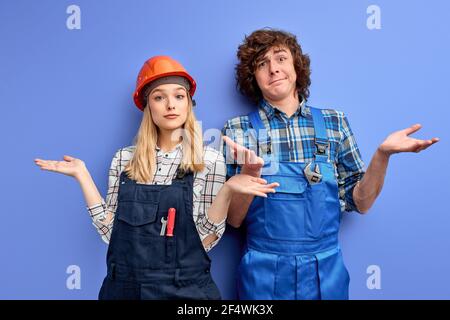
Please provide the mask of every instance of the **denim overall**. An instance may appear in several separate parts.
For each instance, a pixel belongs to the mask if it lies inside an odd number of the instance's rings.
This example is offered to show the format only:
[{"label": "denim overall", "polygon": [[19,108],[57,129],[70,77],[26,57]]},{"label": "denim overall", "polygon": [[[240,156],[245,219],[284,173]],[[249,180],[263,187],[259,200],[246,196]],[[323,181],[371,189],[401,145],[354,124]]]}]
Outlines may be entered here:
[{"label": "denim overall", "polygon": [[[247,232],[247,241],[244,254],[238,268],[238,294],[240,299],[274,299],[278,300],[285,299],[293,300],[300,299],[348,299],[349,275],[343,261],[338,242],[338,234],[341,216],[337,182],[335,177],[333,163],[329,161],[329,145],[321,109],[311,108],[314,125],[316,150],[309,170],[314,170],[317,164],[322,178],[309,181],[305,174],[308,163],[292,162],[278,162],[278,169],[265,175],[265,169],[272,164],[266,156],[262,177],[269,183],[278,182],[280,185],[274,194],[268,194],[267,198],[255,197],[249,208],[245,221]],[[258,111],[249,114],[250,122],[257,133],[256,138],[259,144],[261,140],[261,132],[267,132]]]},{"label": "denim overall", "polygon": [[[117,299],[221,299],[220,293],[210,274],[210,260],[203,247],[193,219],[193,174],[189,172],[184,174],[178,169],[176,178],[172,179],[172,185],[150,185],[137,183],[122,172],[120,176],[120,185],[118,197],[118,205],[107,255],[107,275],[104,280],[98,298],[102,300]],[[166,236],[162,227],[163,223],[167,218],[169,208],[176,208],[176,213],[173,237]]]}]

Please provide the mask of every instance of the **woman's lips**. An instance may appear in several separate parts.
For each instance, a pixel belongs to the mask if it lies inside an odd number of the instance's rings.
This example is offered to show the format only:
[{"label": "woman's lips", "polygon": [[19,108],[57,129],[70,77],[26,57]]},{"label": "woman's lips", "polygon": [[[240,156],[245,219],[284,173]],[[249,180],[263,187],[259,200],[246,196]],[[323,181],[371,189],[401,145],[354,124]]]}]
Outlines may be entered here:
[{"label": "woman's lips", "polygon": [[180,115],[167,115],[163,117],[166,117],[164,118],[170,119],[174,119],[178,117]]}]

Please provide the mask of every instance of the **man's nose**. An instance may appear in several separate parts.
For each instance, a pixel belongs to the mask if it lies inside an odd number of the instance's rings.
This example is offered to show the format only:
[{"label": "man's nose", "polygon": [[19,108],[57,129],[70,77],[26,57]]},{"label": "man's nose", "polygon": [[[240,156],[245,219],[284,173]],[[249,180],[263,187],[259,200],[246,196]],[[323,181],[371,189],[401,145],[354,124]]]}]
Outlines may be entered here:
[{"label": "man's nose", "polygon": [[271,75],[273,75],[279,72],[278,65],[271,60],[268,62],[269,66],[269,71]]}]

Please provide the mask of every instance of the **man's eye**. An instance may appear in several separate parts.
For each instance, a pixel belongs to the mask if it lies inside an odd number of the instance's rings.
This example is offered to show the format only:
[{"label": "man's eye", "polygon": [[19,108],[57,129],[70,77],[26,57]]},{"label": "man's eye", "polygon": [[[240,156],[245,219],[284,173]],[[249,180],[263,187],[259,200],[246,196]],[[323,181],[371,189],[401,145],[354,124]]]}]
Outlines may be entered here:
[{"label": "man's eye", "polygon": [[285,57],[281,57],[280,56],[279,61],[283,62],[282,61],[286,60],[286,58]]},{"label": "man's eye", "polygon": [[176,98],[180,100],[184,99],[186,97],[184,95],[180,94],[181,95],[177,95]]},{"label": "man's eye", "polygon": [[265,60],[264,62],[260,62],[257,66],[259,68],[260,68],[264,67],[266,64]]},{"label": "man's eye", "polygon": [[152,98],[156,101],[160,101],[164,98],[161,96],[155,96]]}]

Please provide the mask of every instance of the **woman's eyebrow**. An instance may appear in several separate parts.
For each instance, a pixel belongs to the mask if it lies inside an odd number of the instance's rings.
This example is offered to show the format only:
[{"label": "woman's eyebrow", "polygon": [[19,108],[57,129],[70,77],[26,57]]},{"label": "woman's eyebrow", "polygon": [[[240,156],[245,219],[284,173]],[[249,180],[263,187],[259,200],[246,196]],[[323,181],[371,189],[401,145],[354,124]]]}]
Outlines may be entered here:
[{"label": "woman's eyebrow", "polygon": [[181,86],[180,87],[174,88],[173,91],[174,92],[182,91],[185,92],[185,88]]},{"label": "woman's eyebrow", "polygon": [[152,92],[152,94],[156,92],[164,92],[164,90],[160,89],[154,89]]},{"label": "woman's eyebrow", "polygon": [[[167,89],[163,89],[157,88],[152,91],[152,95],[153,94],[157,92],[164,93],[168,93],[168,90]],[[177,91],[182,90],[184,91],[184,87],[183,86],[179,86],[179,87],[173,89],[172,92],[173,92]]]}]

